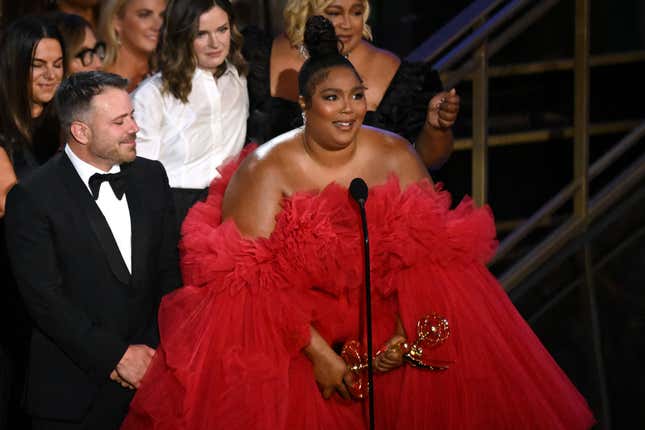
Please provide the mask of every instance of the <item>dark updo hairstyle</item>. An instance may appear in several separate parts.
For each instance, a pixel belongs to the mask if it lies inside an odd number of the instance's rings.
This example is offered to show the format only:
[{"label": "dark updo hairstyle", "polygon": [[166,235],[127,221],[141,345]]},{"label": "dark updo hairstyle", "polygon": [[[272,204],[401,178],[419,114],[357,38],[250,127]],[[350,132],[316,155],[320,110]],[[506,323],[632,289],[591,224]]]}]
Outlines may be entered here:
[{"label": "dark updo hairstyle", "polygon": [[322,16],[312,16],[307,19],[304,37],[304,45],[308,53],[309,57],[304,63],[298,75],[299,93],[304,99],[307,106],[310,104],[312,94],[314,93],[316,86],[327,78],[330,69],[334,67],[346,67],[352,70],[360,82],[363,82],[352,64],[346,57],[340,54],[339,44],[341,43],[337,37],[332,23]]}]

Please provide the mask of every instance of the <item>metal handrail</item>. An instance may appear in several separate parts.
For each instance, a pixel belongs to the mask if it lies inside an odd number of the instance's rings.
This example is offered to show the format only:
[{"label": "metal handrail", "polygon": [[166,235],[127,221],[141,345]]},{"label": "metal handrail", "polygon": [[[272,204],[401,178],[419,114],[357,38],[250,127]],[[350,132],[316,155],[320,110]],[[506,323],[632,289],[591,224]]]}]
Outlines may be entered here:
[{"label": "metal handrail", "polygon": [[415,50],[407,56],[407,60],[417,62],[432,62],[437,56],[470,30],[493,10],[501,4],[504,0],[479,0],[472,3],[454,18],[436,32]]},{"label": "metal handrail", "polygon": [[627,151],[636,145],[645,135],[645,122],[643,122],[611,149],[591,166],[589,172],[591,180],[598,176],[603,171]]},{"label": "metal handrail", "polygon": [[[527,29],[544,15],[554,6],[560,1],[558,0],[542,0],[536,4],[524,14],[514,21],[511,25],[492,40],[488,42],[489,56],[493,56],[509,43],[516,37]],[[443,63],[440,62],[434,66],[446,76],[442,77],[447,88],[452,88],[459,82],[468,76],[477,66],[475,59],[470,59],[456,71],[447,72]],[[513,9],[513,13],[525,5],[518,4]],[[453,63],[446,60],[445,64],[449,65]],[[510,19],[511,15],[505,19]]]},{"label": "metal handrail", "polygon": [[[491,263],[492,265],[506,256],[514,246],[529,235],[542,220],[552,214],[574,196],[575,191],[579,189],[581,182],[579,177],[574,180],[540,208],[522,225],[510,234],[501,242],[497,252]],[[616,145],[590,166],[589,171],[589,181],[593,180],[605,170],[627,151],[639,143],[641,138],[645,137],[645,122],[642,122],[639,126],[626,136]]]},{"label": "metal handrail", "polygon": [[[510,76],[527,75],[533,75],[557,71],[567,71],[573,69],[574,61],[571,57],[550,60],[504,65],[497,65],[489,67],[489,77],[494,78]],[[590,67],[599,67],[611,65],[626,64],[645,61],[645,50],[634,50],[622,52],[599,54],[590,56]],[[465,80],[470,79],[470,76],[465,76]]]},{"label": "metal handrail", "polygon": [[[527,6],[533,6],[530,10],[512,22],[508,28],[492,41],[490,48],[490,55],[494,54],[505,46],[512,39],[525,30],[560,0],[543,0],[536,2],[532,0],[514,0],[510,1],[494,0],[477,0],[452,19],[407,56],[407,61],[419,61],[433,63],[434,68],[440,72],[444,72],[471,53],[504,25],[508,23]],[[469,60],[469,72],[478,65]],[[441,54],[457,43],[454,47],[439,59],[435,61]],[[456,79],[455,83],[462,79],[468,73],[459,73],[460,77]]]},{"label": "metal handrail", "polygon": [[460,61],[467,55],[483,43],[496,31],[503,25],[507,23],[525,7],[534,2],[531,0],[513,0],[503,7],[491,17],[478,27],[467,37],[434,64],[434,68],[440,72],[447,70],[452,66]]},{"label": "metal handrail", "polygon": [[620,175],[607,185],[591,200],[587,218],[572,217],[557,229],[510,269],[500,276],[500,282],[507,291],[511,291],[536,267],[538,267],[579,233],[584,226],[598,218],[613,204],[631,190],[637,184],[645,178],[645,154],[634,162]]},{"label": "metal handrail", "polygon": [[[593,269],[594,275],[604,269],[606,265],[623,252],[638,241],[645,237],[645,226],[643,226],[627,239],[619,244],[608,253],[595,262]],[[584,281],[583,279],[579,278],[573,281],[561,290],[552,298],[547,302],[535,313],[530,316],[527,320],[531,325],[538,320],[556,304],[562,300],[562,298],[579,288]]]},{"label": "metal handrail", "polygon": [[[569,139],[573,137],[574,128],[569,126],[568,127],[554,126],[556,127],[526,131],[522,132],[491,134],[488,139],[488,147],[517,145],[548,141],[554,139]],[[589,129],[590,136],[624,133],[633,130],[642,123],[640,119],[638,120],[632,120],[612,121],[590,124]],[[458,151],[471,149],[473,139],[469,138],[462,138],[454,140],[454,151]]]}]

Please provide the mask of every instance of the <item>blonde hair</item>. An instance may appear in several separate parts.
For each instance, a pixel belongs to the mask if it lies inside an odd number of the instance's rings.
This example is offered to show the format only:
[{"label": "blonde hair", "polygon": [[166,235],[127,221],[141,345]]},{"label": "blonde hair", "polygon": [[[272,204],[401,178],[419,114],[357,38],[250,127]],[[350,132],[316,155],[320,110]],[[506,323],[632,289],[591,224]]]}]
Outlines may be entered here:
[{"label": "blonde hair", "polygon": [[[320,15],[334,0],[288,0],[283,12],[285,27],[285,32],[290,42],[293,46],[299,46],[303,45],[305,26],[308,17],[315,15]],[[364,6],[363,21],[363,37],[368,40],[372,40],[372,34],[371,29],[367,23],[370,11],[369,0],[361,0]]]},{"label": "blonde hair", "polygon": [[118,48],[120,43],[119,36],[117,33],[113,23],[115,17],[123,15],[126,6],[129,0],[102,0],[102,4],[100,14],[100,18],[98,28],[98,33],[100,40],[106,44],[106,55],[103,64],[104,68],[113,65],[117,59]]}]

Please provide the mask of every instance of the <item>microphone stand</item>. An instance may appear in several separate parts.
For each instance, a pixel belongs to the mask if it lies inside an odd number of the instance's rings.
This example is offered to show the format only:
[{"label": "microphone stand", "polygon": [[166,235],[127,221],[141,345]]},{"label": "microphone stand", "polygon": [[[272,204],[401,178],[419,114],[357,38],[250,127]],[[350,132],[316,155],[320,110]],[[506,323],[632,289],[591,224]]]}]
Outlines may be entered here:
[{"label": "microphone stand", "polygon": [[373,349],[372,326],[371,297],[371,287],[369,242],[366,216],[365,203],[367,196],[367,186],[361,178],[355,178],[350,185],[350,194],[357,201],[360,211],[361,221],[364,243],[365,294],[366,313],[367,352],[368,390],[369,418],[369,429],[374,430],[374,396],[373,373]]}]

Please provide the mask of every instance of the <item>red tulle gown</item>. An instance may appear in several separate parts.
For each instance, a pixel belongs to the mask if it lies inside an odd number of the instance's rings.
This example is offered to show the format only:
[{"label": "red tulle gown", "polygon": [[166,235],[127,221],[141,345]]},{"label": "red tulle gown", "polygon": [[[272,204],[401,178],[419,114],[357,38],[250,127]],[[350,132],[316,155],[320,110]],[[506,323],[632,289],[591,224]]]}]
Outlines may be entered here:
[{"label": "red tulle gown", "polygon": [[[367,429],[366,401],[345,401],[336,394],[329,400],[323,399],[316,385],[310,362],[300,350],[309,343],[309,326],[313,325],[332,346],[360,337],[360,311],[364,296],[362,238],[358,209],[344,188],[333,183],[318,193],[299,193],[283,201],[273,234],[267,239],[244,239],[231,221],[221,223],[221,202],[226,185],[238,164],[234,162],[222,168],[222,178],[212,183],[207,202],[195,204],[184,222],[181,261],[185,285],[162,301],[159,320],[162,343],[134,399],[122,429],[325,429]],[[595,422],[584,399],[541,344],[484,265],[496,248],[494,225],[489,209],[476,209],[468,200],[449,211],[450,197],[424,180],[401,191],[395,176],[383,185],[372,187],[366,204],[371,250],[374,332],[374,344],[377,348],[393,335],[396,315],[400,315],[409,338],[414,338],[418,319],[433,312],[448,319],[451,335],[431,353],[432,359],[450,363],[448,371],[428,371],[406,365],[389,373],[374,375],[376,429],[513,429],[587,429]]]}]

